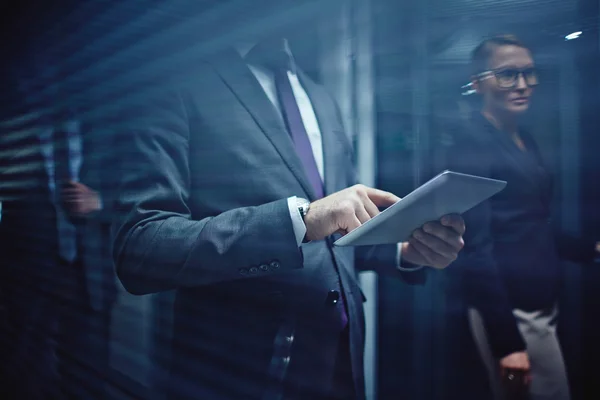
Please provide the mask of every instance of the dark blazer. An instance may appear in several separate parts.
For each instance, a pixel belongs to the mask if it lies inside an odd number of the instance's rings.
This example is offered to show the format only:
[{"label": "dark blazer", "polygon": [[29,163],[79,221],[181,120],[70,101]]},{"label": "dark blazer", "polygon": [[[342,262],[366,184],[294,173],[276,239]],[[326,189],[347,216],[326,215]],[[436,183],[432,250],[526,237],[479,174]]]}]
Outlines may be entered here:
[{"label": "dark blazer", "polygon": [[[105,128],[101,119],[97,121],[83,121],[82,126],[82,163],[79,175],[81,182],[99,194],[102,205],[102,209],[77,220],[80,259],[84,270],[86,290],[90,306],[97,311],[109,311],[116,300],[117,292],[117,279],[111,253],[112,244],[111,235],[111,224],[114,214],[112,188],[114,181],[114,174],[119,173],[114,169],[113,146],[113,135],[109,128]],[[111,126],[106,122],[106,126]]]},{"label": "dark blazer", "polygon": [[[332,378],[339,334],[339,315],[327,298],[339,272],[348,310],[352,366],[358,398],[364,398],[363,365],[364,323],[361,292],[356,279],[354,250],[332,247],[334,237],[297,246],[286,199],[293,195],[314,200],[314,195],[282,119],[243,60],[235,52],[228,52],[208,62],[197,60],[175,76],[181,81],[168,84],[165,90],[126,111],[127,126],[119,139],[122,161],[116,206],[121,218],[115,226],[114,257],[119,278],[130,293],[142,294],[176,289],[172,375],[173,397],[236,399],[280,398],[286,387],[295,387],[301,398],[317,398],[326,394]],[[325,170],[325,190],[328,195],[355,183],[351,149],[335,103],[325,90],[300,72],[300,77],[312,103],[322,132]],[[382,246],[381,252],[361,252],[361,258],[374,267],[394,273],[395,246]]]},{"label": "dark blazer", "polygon": [[[2,179],[0,186],[0,199],[3,203],[3,219],[0,232],[3,238],[4,260],[12,260],[10,265],[27,265],[31,267],[13,275],[15,277],[35,277],[38,283],[56,299],[72,290],[69,285],[82,284],[61,279],[56,272],[58,253],[58,238],[56,210],[49,187],[49,178],[38,135],[43,126],[52,129],[54,119],[31,112],[31,118],[6,124],[2,144],[3,155],[0,159],[0,172]],[[97,310],[104,308],[114,300],[116,293],[116,278],[110,250],[110,224],[112,216],[110,196],[103,195],[109,191],[109,162],[106,157],[110,152],[110,143],[104,143],[97,133],[83,132],[82,166],[79,179],[103,196],[103,210],[80,219],[73,220],[77,228],[78,244],[78,255],[84,266],[85,289],[91,306]]]},{"label": "dark blazer", "polygon": [[447,271],[449,276],[456,278],[465,299],[482,313],[495,355],[501,357],[525,348],[511,313],[511,309],[538,310],[554,306],[558,300],[561,275],[559,256],[580,261],[593,258],[593,244],[569,238],[565,235],[557,234],[552,221],[553,178],[545,165],[533,138],[525,132],[521,135],[527,148],[526,152],[521,151],[506,133],[498,131],[481,114],[475,113],[467,124],[454,129],[451,134],[452,142],[445,150],[445,168],[507,181],[506,189],[464,215],[468,227],[465,237],[465,248],[457,260]]}]

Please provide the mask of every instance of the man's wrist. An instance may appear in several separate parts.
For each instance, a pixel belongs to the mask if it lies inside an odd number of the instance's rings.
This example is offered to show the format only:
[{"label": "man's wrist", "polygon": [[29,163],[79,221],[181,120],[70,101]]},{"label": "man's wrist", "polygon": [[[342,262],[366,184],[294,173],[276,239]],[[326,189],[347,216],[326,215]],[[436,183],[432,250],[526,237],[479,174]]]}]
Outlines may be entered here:
[{"label": "man's wrist", "polygon": [[287,199],[288,201],[288,206],[292,223],[293,230],[296,240],[297,246],[300,247],[306,235],[306,226],[304,222],[303,218],[298,208],[298,201],[296,195]]},{"label": "man's wrist", "polygon": [[[302,218],[305,227],[306,229],[306,215],[307,215],[310,208],[311,203],[306,199],[302,198],[296,198],[298,210]],[[306,233],[303,238],[302,243],[306,243],[310,241],[306,239]]]},{"label": "man's wrist", "polygon": [[417,271],[423,268],[425,266],[411,263],[402,258],[402,251],[404,243],[398,243],[397,248],[397,257],[396,268],[401,271],[406,272],[410,272]]},{"label": "man's wrist", "polygon": [[311,204],[307,199],[301,198],[296,197],[296,201],[299,213],[303,219],[304,220],[309,210]]},{"label": "man's wrist", "polygon": [[404,272],[412,272],[420,270],[424,268],[424,266],[423,265],[419,265],[413,264],[405,261],[399,265],[398,264],[397,269]]}]

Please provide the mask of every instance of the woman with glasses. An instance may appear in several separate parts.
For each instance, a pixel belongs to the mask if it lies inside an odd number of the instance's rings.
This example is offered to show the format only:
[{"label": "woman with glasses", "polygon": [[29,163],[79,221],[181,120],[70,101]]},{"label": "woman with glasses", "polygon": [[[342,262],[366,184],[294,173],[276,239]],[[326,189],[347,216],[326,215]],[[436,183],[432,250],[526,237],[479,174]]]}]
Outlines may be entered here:
[{"label": "woman with glasses", "polygon": [[466,214],[465,249],[447,273],[459,278],[461,295],[470,308],[469,319],[472,334],[489,373],[492,390],[496,399],[515,398],[520,395],[529,395],[531,399],[566,400],[570,397],[564,362],[556,332],[558,295],[561,284],[560,256],[581,262],[591,261],[597,253],[594,244],[555,234],[551,223],[552,177],[542,160],[535,141],[521,126],[520,122],[528,108],[539,79],[530,50],[513,36],[499,36],[484,41],[473,51],[472,62],[473,72],[471,88],[481,99],[481,107],[471,118],[466,126],[454,131],[452,144],[445,150],[445,168],[507,181],[506,189]]}]

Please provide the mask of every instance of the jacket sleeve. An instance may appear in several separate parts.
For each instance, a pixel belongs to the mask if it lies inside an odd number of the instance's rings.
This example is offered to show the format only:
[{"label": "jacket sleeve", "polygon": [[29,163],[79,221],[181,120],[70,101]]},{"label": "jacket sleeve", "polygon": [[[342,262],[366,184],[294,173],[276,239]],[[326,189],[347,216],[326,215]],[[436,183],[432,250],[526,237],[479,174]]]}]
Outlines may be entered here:
[{"label": "jacket sleeve", "polygon": [[[278,273],[303,267],[302,256],[296,243],[286,198],[266,204],[229,210],[221,214],[198,219],[193,219],[189,206],[191,173],[188,124],[185,102],[181,93],[171,93],[146,102],[143,106],[127,110],[127,121],[119,132],[119,171],[116,186],[115,204],[116,215],[113,224],[113,256],[119,278],[127,290],[135,294],[143,294],[185,287],[199,286]],[[193,196],[203,196],[198,191]]]},{"label": "jacket sleeve", "polygon": [[425,284],[427,277],[427,268],[420,268],[416,266],[401,265],[404,269],[399,269],[398,247],[395,243],[391,245],[365,246],[358,246],[355,251],[356,269],[360,271],[372,270],[382,275],[399,278],[409,284],[420,285]]},{"label": "jacket sleeve", "polygon": [[[462,215],[467,229],[464,236],[465,246],[457,260],[446,270],[450,277],[459,279],[464,289],[467,302],[481,313],[492,351],[495,357],[500,358],[512,353],[525,350],[525,345],[517,326],[506,290],[499,274],[498,266],[494,258],[494,240],[491,229],[492,209],[490,201],[485,201]],[[444,156],[446,164],[445,168],[454,171],[487,177],[491,177],[491,164],[485,154],[485,145],[473,138],[468,137],[464,132],[455,132],[453,144],[447,147]]]}]

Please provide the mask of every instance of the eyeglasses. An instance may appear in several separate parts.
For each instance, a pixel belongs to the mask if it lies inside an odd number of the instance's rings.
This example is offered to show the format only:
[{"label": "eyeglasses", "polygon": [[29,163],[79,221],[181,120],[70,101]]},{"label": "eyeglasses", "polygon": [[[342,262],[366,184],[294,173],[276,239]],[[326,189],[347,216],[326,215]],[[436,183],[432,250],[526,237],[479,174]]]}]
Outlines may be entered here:
[{"label": "eyeglasses", "polygon": [[503,89],[512,89],[516,87],[520,76],[524,76],[523,77],[527,86],[532,87],[537,86],[539,82],[537,70],[533,67],[529,67],[524,69],[508,68],[483,72],[477,75],[478,78],[484,79],[488,79],[494,76],[499,87]]}]

